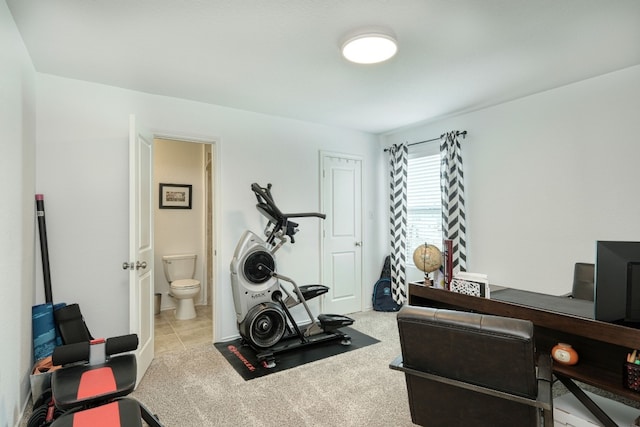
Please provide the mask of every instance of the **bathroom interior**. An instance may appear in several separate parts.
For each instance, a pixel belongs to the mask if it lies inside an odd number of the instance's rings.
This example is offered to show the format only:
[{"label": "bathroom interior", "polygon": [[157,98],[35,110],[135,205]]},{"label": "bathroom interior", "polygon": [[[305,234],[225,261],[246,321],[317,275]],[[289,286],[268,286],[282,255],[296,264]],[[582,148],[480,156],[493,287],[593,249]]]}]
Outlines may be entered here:
[{"label": "bathroom interior", "polygon": [[[213,342],[212,290],[213,286],[213,236],[212,153],[211,144],[156,138],[154,142],[154,187],[155,191],[154,236],[155,265],[154,270],[154,288],[156,295],[155,336],[155,354],[184,350],[192,346]],[[160,184],[191,185],[191,208],[160,208],[160,188]]]}]

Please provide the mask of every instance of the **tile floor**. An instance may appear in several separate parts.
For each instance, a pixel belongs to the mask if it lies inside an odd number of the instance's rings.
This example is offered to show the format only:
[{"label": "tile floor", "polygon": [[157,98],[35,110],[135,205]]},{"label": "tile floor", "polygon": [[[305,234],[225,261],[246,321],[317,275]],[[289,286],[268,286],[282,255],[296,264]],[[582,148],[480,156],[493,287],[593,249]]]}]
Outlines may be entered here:
[{"label": "tile floor", "polygon": [[177,320],[174,314],[175,310],[165,310],[155,316],[155,354],[157,355],[162,353],[185,350],[191,346],[213,342],[212,323],[212,313],[211,306],[196,306],[196,318],[191,320]]}]

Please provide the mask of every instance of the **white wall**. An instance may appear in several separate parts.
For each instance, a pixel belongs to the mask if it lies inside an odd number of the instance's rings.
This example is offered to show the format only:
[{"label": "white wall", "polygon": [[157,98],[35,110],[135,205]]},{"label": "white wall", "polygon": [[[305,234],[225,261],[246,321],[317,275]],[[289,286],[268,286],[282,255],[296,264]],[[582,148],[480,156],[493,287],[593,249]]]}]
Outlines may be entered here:
[{"label": "white wall", "polygon": [[[162,260],[162,255],[193,253],[197,255],[195,279],[201,281],[201,292],[195,300],[196,304],[204,302],[205,290],[204,269],[205,259],[205,229],[204,225],[205,209],[204,178],[204,145],[199,143],[180,142],[156,138],[154,146],[154,193],[155,200],[154,233],[155,267],[154,272],[155,292],[162,294],[162,309],[176,308],[175,300],[168,296],[170,285],[165,277]],[[192,209],[159,209],[159,183],[178,184],[192,184]]]},{"label": "white wall", "polygon": [[470,132],[462,143],[467,203],[468,270],[487,274],[492,283],[553,294],[570,292],[574,262],[595,262],[595,240],[640,240],[640,199],[638,189],[640,178],[640,65],[486,109],[406,129],[385,136],[385,144],[419,141],[456,129]]},{"label": "white wall", "polygon": [[0,313],[0,396],[0,426],[11,426],[17,424],[27,401],[29,390],[29,373],[33,364],[32,353],[31,307],[34,303],[35,237],[35,102],[35,71],[5,2],[0,2],[0,96],[0,181],[2,185],[2,199],[0,207],[0,299],[2,306]]},{"label": "white wall", "polygon": [[[54,299],[79,303],[91,332],[97,336],[109,336],[128,332],[128,273],[120,268],[128,253],[128,160],[127,142],[129,113],[136,113],[140,122],[158,134],[220,141],[216,157],[216,200],[217,272],[214,302],[216,339],[225,340],[237,335],[228,267],[236,244],[243,231],[248,228],[262,233],[264,223],[255,207],[255,198],[250,189],[251,182],[274,183],[274,192],[285,211],[311,211],[319,208],[319,150],[349,153],[363,157],[364,209],[364,233],[370,245],[364,247],[363,280],[365,286],[363,301],[370,307],[371,289],[379,274],[386,244],[385,234],[380,232],[381,215],[378,186],[382,154],[376,137],[368,134],[172,98],[158,96],[47,75],[38,74],[38,119],[37,184],[46,197]],[[302,284],[319,281],[319,241],[317,226],[302,227],[294,248],[279,255],[279,267]]]}]

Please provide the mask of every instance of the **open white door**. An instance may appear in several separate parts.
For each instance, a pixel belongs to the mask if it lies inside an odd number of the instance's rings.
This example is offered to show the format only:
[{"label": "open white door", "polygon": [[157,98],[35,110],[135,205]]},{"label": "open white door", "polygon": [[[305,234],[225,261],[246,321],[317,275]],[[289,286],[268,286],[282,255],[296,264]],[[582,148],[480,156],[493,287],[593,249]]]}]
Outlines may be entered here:
[{"label": "open white door", "polygon": [[321,209],[328,217],[323,221],[322,256],[322,283],[330,288],[323,301],[323,312],[331,314],[347,314],[362,311],[362,183],[361,168],[362,160],[358,157],[341,154],[321,153],[322,171],[321,187],[322,201]]},{"label": "open white door", "polygon": [[130,318],[130,333],[137,333],[139,340],[139,345],[136,353],[137,359],[137,386],[154,357],[154,267],[152,186],[153,182],[153,136],[148,132],[141,130],[135,119],[135,115],[130,115],[129,156],[130,179],[129,184],[129,244]]}]

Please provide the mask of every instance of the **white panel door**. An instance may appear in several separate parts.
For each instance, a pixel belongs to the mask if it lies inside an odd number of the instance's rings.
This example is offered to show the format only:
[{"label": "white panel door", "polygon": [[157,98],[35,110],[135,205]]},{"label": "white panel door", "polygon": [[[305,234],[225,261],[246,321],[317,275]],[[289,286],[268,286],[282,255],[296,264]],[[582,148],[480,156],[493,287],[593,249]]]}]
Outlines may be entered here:
[{"label": "white panel door", "polygon": [[322,163],[321,191],[322,197],[322,210],[328,217],[323,221],[322,256],[322,283],[330,288],[323,302],[323,312],[330,314],[347,314],[362,311],[362,195],[361,158],[341,154],[321,153]]},{"label": "white panel door", "polygon": [[136,387],[141,380],[154,357],[154,285],[153,212],[153,197],[152,193],[153,175],[153,136],[148,132],[142,130],[136,122],[135,115],[130,115],[129,153],[130,157],[129,162],[130,174],[129,179],[129,242],[130,328],[130,333],[137,333],[139,340],[139,345],[136,352],[137,362],[137,378]]}]

